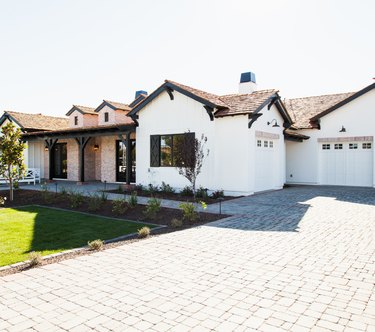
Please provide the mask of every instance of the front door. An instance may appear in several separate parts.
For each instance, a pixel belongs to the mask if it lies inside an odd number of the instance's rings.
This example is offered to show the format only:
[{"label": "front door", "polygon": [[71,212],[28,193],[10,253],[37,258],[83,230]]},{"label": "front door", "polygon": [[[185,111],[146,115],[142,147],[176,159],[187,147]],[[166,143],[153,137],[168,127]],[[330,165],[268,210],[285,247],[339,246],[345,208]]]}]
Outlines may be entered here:
[{"label": "front door", "polygon": [[53,169],[54,173],[53,174],[53,178],[59,178],[66,179],[67,177],[67,144],[65,143],[56,143],[54,147],[53,164],[54,162]]},{"label": "front door", "polygon": [[[117,141],[116,142],[116,181],[119,182],[126,182],[126,176],[127,172],[126,165],[126,143],[119,140]],[[130,175],[130,182],[135,183],[136,154],[135,144],[136,144],[135,140],[131,140],[130,142],[131,150],[131,158],[130,162],[131,166]]]}]

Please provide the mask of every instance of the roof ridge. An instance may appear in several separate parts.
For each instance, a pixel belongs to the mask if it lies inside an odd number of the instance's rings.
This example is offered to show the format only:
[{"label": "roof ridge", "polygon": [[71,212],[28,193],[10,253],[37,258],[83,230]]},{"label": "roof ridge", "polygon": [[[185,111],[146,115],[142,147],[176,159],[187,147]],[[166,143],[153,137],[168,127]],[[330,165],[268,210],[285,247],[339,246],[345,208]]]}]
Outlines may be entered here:
[{"label": "roof ridge", "polygon": [[336,93],[320,95],[307,96],[303,97],[291,98],[284,98],[287,100],[295,100],[300,99],[315,98],[320,97],[335,96],[347,94],[353,94],[357,92],[343,92],[341,93]]},{"label": "roof ridge", "polygon": [[241,94],[243,93],[237,93],[221,95],[218,97],[238,96],[240,95],[245,96],[249,96],[254,94],[255,93],[265,93],[273,91],[275,92],[279,92],[279,90],[275,89],[264,89],[262,90],[258,90],[254,91],[251,93],[247,93]]},{"label": "roof ridge", "polygon": [[12,113],[28,115],[33,116],[52,117],[50,118],[65,119],[63,120],[69,119],[66,117],[57,116],[51,115],[47,115],[40,113],[31,113],[15,111],[10,111],[4,110],[5,113]]},{"label": "roof ridge", "polygon": [[81,107],[95,109],[95,108],[88,106],[81,105],[75,104],[72,105],[75,107]]},{"label": "roof ridge", "polygon": [[122,104],[127,106],[129,105],[123,102],[121,102],[105,99],[102,100],[109,103],[115,103]]}]

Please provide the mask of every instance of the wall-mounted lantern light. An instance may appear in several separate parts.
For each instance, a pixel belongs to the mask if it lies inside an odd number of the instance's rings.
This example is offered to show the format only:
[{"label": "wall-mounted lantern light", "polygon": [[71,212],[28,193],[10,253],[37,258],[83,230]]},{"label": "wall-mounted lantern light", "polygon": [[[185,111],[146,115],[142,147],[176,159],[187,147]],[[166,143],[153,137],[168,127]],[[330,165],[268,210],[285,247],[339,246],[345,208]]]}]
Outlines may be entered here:
[{"label": "wall-mounted lantern light", "polygon": [[267,125],[269,125],[273,123],[274,121],[275,123],[271,126],[274,127],[280,127],[278,124],[276,119],[274,119],[269,122],[267,122]]},{"label": "wall-mounted lantern light", "polygon": [[340,131],[339,129],[339,132],[343,132],[342,133],[346,132],[346,129],[343,125]]},{"label": "wall-mounted lantern light", "polygon": [[99,146],[100,145],[96,144],[94,146],[94,151],[98,151],[99,150]]},{"label": "wall-mounted lantern light", "polygon": [[44,150],[47,151],[49,150],[47,145],[46,147],[45,145]]}]

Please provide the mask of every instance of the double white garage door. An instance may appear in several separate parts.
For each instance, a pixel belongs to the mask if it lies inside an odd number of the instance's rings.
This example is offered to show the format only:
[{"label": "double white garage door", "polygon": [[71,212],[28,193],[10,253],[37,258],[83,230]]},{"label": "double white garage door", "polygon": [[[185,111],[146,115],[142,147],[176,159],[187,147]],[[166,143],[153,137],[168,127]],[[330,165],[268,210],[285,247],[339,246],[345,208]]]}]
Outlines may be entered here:
[{"label": "double white garage door", "polygon": [[320,153],[319,168],[320,183],[326,185],[368,186],[373,186],[373,143],[369,141],[367,142],[356,142],[323,142],[319,144]]}]

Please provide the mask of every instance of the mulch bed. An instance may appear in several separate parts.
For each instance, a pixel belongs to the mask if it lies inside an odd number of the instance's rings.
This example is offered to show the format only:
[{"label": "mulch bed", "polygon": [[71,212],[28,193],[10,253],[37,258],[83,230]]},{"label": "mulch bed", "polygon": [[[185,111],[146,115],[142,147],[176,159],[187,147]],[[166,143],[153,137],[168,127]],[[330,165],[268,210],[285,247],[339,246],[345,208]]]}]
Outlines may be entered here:
[{"label": "mulch bed", "polygon": [[[204,201],[207,205],[212,204],[219,203],[220,200],[209,196],[202,198],[198,197],[194,199],[194,196],[185,196],[178,193],[171,193],[159,192],[151,193],[150,191],[140,190],[130,190],[132,191],[125,190],[121,190],[118,189],[114,190],[105,190],[109,193],[120,194],[130,195],[134,192],[136,192],[137,196],[150,197],[154,197],[160,199],[164,199],[177,201],[188,202],[199,202]],[[221,201],[226,201],[234,199],[240,197],[236,196],[225,196],[221,198]]]},{"label": "mulch bed", "polygon": [[[182,211],[177,209],[161,208],[156,218],[151,219],[144,216],[145,206],[138,204],[136,207],[128,209],[124,214],[119,215],[112,212],[112,201],[105,201],[99,211],[89,211],[88,206],[89,206],[87,197],[79,208],[72,208],[70,205],[69,197],[60,194],[50,193],[46,200],[42,192],[29,190],[16,190],[14,193],[14,202],[9,202],[9,193],[5,191],[0,192],[0,197],[7,197],[4,207],[14,207],[28,205],[40,205],[65,209],[69,210],[94,214],[98,216],[103,216],[123,219],[142,222],[147,222],[159,225],[165,225],[165,227],[152,231],[153,236],[157,236],[168,233],[178,231],[197,226],[203,225],[206,223],[228,217],[228,215],[199,212],[199,218],[194,222],[188,223],[184,222],[183,226],[178,228],[173,227],[169,224],[173,218],[182,219]],[[42,265],[50,264],[82,255],[87,255],[96,252],[86,249],[64,254],[43,260]],[[141,240],[136,236],[124,240],[111,243],[105,244],[104,249],[111,248]],[[11,274],[29,269],[30,267],[26,264],[25,264],[6,270],[0,271],[0,276]]]}]

